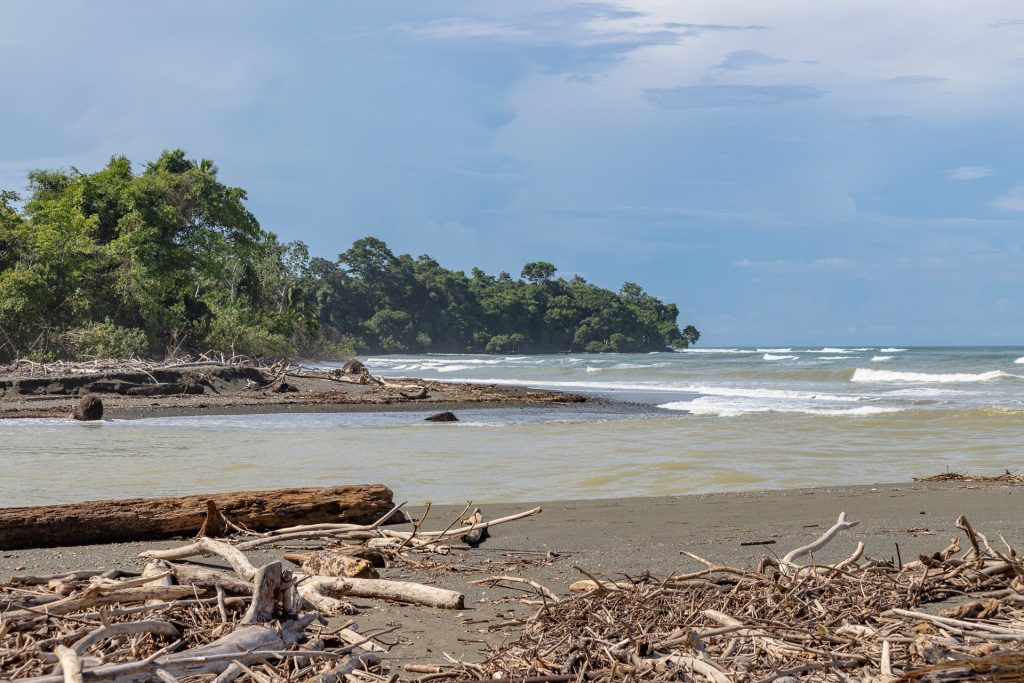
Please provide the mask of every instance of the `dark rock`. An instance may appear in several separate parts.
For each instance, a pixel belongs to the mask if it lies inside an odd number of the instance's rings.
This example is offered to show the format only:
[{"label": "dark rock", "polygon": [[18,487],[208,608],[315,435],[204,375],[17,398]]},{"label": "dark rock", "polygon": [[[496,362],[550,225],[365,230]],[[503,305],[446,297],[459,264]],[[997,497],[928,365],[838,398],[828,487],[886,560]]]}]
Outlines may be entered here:
[{"label": "dark rock", "polygon": [[74,408],[72,416],[75,420],[86,421],[102,420],[104,410],[102,401],[98,396],[91,394],[87,394],[81,398],[79,402]]},{"label": "dark rock", "polygon": [[274,393],[293,393],[299,391],[298,387],[290,384],[286,382],[282,382],[274,387],[270,390]]},{"label": "dark rock", "polygon": [[425,418],[426,421],[439,422],[454,422],[459,420],[452,412],[444,411],[445,412],[438,413]]}]

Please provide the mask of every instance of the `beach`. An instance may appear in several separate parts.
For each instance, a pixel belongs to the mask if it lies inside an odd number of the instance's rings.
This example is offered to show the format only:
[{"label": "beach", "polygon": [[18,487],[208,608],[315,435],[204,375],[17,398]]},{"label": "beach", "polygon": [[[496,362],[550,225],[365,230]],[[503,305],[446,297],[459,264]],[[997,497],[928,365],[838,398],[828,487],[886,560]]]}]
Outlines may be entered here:
[{"label": "beach", "polygon": [[[729,349],[670,354],[514,357],[440,356],[367,358],[367,366],[382,385],[344,384],[320,377],[296,379],[297,393],[239,390],[229,394],[159,397],[104,396],[110,411],[102,421],[82,423],[58,417],[77,397],[15,399],[5,404],[13,414],[31,418],[35,405],[47,403],[51,418],[0,420],[6,459],[0,489],[8,507],[142,496],[197,494],[283,486],[384,483],[424,530],[458,527],[461,514],[478,505],[487,521],[540,507],[541,513],[498,526],[478,548],[457,548],[449,554],[404,550],[379,577],[462,593],[466,604],[457,610],[366,598],[350,598],[354,613],[327,617],[326,630],[352,623],[360,633],[388,632],[376,639],[388,670],[452,666],[452,661],[481,662],[493,649],[517,640],[537,615],[539,585],[569,605],[569,584],[588,578],[642,585],[655,596],[660,580],[700,571],[751,572],[754,581],[772,581],[757,569],[824,534],[844,511],[856,524],[810,556],[815,565],[841,561],[865,543],[856,571],[883,570],[912,583],[920,565],[963,534],[963,516],[980,532],[1018,547],[1024,542],[1020,486],[970,481],[935,483],[909,481],[953,470],[996,476],[1012,468],[1020,450],[1019,350],[887,349],[888,360],[875,361],[882,350],[813,349]],[[142,551],[175,548],[191,541],[183,539],[0,552],[0,581],[19,575],[53,575],[84,568],[143,569]],[[245,552],[256,568],[323,544],[294,540]],[[970,599],[946,594],[917,606],[928,612],[961,605]],[[424,419],[441,410],[455,411],[459,421],[439,424]],[[192,557],[200,566],[225,567],[219,556]],[[858,366],[889,362],[885,372]],[[330,373],[334,366],[321,363],[310,372]],[[419,529],[404,523],[395,532]]]},{"label": "beach", "polygon": [[[1024,523],[1019,514],[1024,498],[1024,488],[973,483],[946,484],[892,483],[872,486],[801,489],[671,497],[505,503],[482,506],[488,520],[541,506],[541,514],[494,528],[491,537],[478,548],[456,553],[451,557],[416,555],[418,562],[436,560],[441,566],[418,571],[406,565],[398,570],[381,569],[383,578],[419,581],[465,593],[467,608],[456,613],[425,607],[356,600],[356,625],[363,632],[398,625],[400,630],[381,639],[392,644],[386,660],[396,669],[409,662],[445,664],[443,653],[473,661],[479,659],[487,648],[513,636],[517,627],[491,629],[516,617],[527,617],[535,608],[517,602],[523,593],[505,588],[474,586],[470,581],[508,573],[537,581],[559,595],[567,594],[568,584],[587,577],[576,568],[611,581],[650,574],[657,578],[701,567],[679,553],[685,549],[717,563],[755,570],[762,555],[778,556],[819,536],[843,510],[860,525],[843,533],[814,559],[824,564],[849,555],[859,540],[865,542],[865,556],[906,563],[941,548],[959,534],[954,522],[964,514],[976,529],[995,537],[998,531],[1013,545],[1024,544]],[[0,581],[14,574],[45,574],[80,568],[118,567],[140,570],[144,562],[136,556],[145,549],[177,547],[183,540],[35,550],[0,551]],[[463,506],[433,506],[425,527],[443,528],[463,510]],[[248,552],[255,565],[281,558],[282,549]],[[459,571],[445,571],[447,561],[465,567]],[[417,519],[423,508],[412,507],[408,512]],[[224,565],[217,557],[198,561]],[[349,619],[331,618],[335,625]]]}]

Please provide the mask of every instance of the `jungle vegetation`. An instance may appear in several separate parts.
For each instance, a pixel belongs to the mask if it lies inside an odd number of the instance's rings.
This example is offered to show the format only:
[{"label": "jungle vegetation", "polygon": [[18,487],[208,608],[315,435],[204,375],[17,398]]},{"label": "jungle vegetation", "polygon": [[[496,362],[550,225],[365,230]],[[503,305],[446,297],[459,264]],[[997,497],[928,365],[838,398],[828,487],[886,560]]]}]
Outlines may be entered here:
[{"label": "jungle vegetation", "polygon": [[174,149],[136,171],[128,159],[118,155],[97,172],[38,170],[29,174],[26,197],[7,191],[0,193],[0,361],[23,357],[43,360],[165,356],[213,349],[230,355],[335,357],[359,353],[416,352],[465,352],[520,353],[574,351],[645,351],[688,346],[700,338],[694,326],[678,327],[678,306],[661,302],[634,283],[625,283],[617,293],[577,278],[557,278],[555,265],[541,261],[526,264],[517,279],[505,271],[494,276],[474,267],[470,274],[445,268],[430,256],[395,255],[379,238],[363,237],[332,260],[312,255],[301,241],[282,243],[246,209],[246,191],[218,181],[218,169],[210,160],[194,160]]}]

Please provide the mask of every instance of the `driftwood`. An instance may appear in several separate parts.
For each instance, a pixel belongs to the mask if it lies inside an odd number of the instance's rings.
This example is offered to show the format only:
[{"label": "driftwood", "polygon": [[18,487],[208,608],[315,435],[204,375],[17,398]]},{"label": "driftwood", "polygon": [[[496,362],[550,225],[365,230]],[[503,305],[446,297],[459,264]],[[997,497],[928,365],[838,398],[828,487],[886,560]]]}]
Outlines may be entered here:
[{"label": "driftwood", "polygon": [[365,578],[380,578],[371,561],[353,556],[347,553],[331,549],[313,552],[301,561],[302,572],[311,575],[334,577]]},{"label": "driftwood", "polygon": [[128,388],[125,393],[130,396],[154,396],[191,395],[204,394],[205,388],[201,385],[192,383],[176,382],[169,382]]},{"label": "driftwood", "polygon": [[468,545],[474,547],[478,545],[487,537],[488,533],[487,527],[479,526],[483,521],[483,517],[480,508],[475,508],[472,514],[462,521],[462,525],[468,526],[472,529],[462,536],[461,540]]},{"label": "driftwood", "polygon": [[251,582],[245,580],[232,573],[199,565],[187,564],[174,564],[171,569],[175,578],[179,584],[186,586],[193,586],[205,590],[215,590],[220,589],[229,594],[236,595],[250,594],[252,590]]},{"label": "driftwood", "polygon": [[299,577],[298,590],[303,597],[311,596],[337,598],[337,596],[347,596],[382,599],[448,609],[464,609],[465,598],[463,594],[457,592],[416,583],[378,579],[365,579],[313,576]]},{"label": "driftwood", "polygon": [[[446,609],[464,609],[464,594],[423,583],[372,578],[323,576],[320,572],[351,570],[357,564],[371,569],[371,558],[389,566],[443,567],[439,564],[407,558],[403,553],[436,552],[441,540],[539,513],[539,508],[484,523],[476,512],[459,528],[466,510],[440,531],[422,531],[425,514],[399,539],[380,526],[402,510],[399,504],[370,523],[320,522],[259,533],[248,530],[211,508],[209,519],[221,518],[234,535],[220,539],[202,537],[179,548],[143,552],[146,563],[140,575],[122,570],[87,569],[40,576],[18,576],[0,589],[0,670],[4,678],[32,683],[161,681],[167,683],[181,679],[222,683],[237,681],[261,683],[278,680],[311,680],[323,683],[384,683],[388,649],[372,641],[397,627],[366,636],[347,626],[308,628],[324,615],[355,612],[346,599],[393,601]],[[314,552],[287,555],[303,564],[303,573],[288,571],[280,560],[257,568],[247,550],[277,545],[288,540],[311,541],[321,547],[299,546]],[[213,556],[231,569],[175,561],[197,555]],[[367,548],[372,539],[392,544],[384,550]],[[340,547],[322,547],[325,539],[349,541]],[[494,577],[510,584],[519,581],[515,576]],[[558,596],[538,589],[553,605]],[[510,560],[506,566],[515,566],[523,560]]]},{"label": "driftwood", "polygon": [[392,492],[383,485],[373,485],[267,490],[191,496],[92,501],[74,504],[32,507],[0,508],[0,550],[162,539],[195,535],[203,524],[207,513],[207,501],[212,501],[223,514],[250,529],[257,530],[293,525],[333,522],[370,523],[392,507]]}]

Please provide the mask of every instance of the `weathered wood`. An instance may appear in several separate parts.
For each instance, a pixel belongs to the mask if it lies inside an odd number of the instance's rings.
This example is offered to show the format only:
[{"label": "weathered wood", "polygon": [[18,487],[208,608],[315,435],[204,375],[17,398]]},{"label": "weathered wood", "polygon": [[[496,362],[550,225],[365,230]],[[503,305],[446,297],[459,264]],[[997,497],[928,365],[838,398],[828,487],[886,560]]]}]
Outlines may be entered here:
[{"label": "weathered wood", "polygon": [[192,395],[204,393],[205,389],[202,385],[189,383],[178,382],[149,385],[145,385],[136,387],[128,388],[125,393],[130,396],[168,396],[186,394]]},{"label": "weathered wood", "polygon": [[0,546],[1,550],[164,539],[179,536],[195,536],[206,518],[208,501],[213,501],[220,511],[238,523],[257,531],[301,524],[314,524],[332,522],[371,523],[393,507],[391,490],[380,484],[313,488],[283,489],[172,497],[90,501],[76,504],[30,507],[0,508]]},{"label": "weathered wood", "polygon": [[302,563],[302,571],[307,574],[312,575],[334,577],[366,578],[380,578],[371,561],[330,549],[315,551],[305,558]]},{"label": "weathered wood", "polygon": [[[417,583],[380,579],[367,579],[317,576],[305,576],[298,582],[298,589],[303,598],[310,599],[312,593],[331,598],[337,596],[348,596],[383,599],[448,609],[463,609],[465,602],[464,595],[458,592]],[[316,600],[309,600],[316,606]]]},{"label": "weathered wood", "polygon": [[251,583],[230,572],[192,564],[173,564],[172,571],[179,584],[189,586],[193,586],[203,589],[215,590],[219,588],[232,595],[248,595],[252,593],[253,587]]}]

